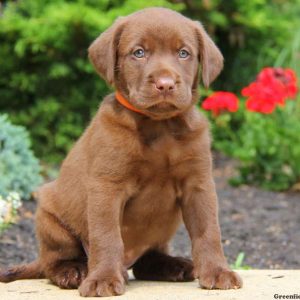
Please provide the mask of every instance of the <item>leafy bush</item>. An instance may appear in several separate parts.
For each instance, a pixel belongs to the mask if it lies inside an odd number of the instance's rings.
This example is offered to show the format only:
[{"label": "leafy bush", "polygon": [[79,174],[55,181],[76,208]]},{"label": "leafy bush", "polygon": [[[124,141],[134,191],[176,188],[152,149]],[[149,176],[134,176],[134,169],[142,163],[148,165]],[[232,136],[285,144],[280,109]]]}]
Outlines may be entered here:
[{"label": "leafy bush", "polygon": [[202,21],[207,29],[215,38],[225,58],[225,66],[224,70],[214,86],[216,89],[229,90],[237,92],[248,82],[253,79],[253,75],[265,66],[274,64],[281,52],[283,60],[276,66],[289,67],[288,61],[284,57],[294,38],[296,29],[300,27],[300,0],[285,1],[267,0],[253,0],[249,1],[239,0],[224,1],[220,0],[192,0],[188,1],[182,0],[178,1],[186,3],[184,13]]},{"label": "leafy bush", "polygon": [[300,124],[299,120],[300,116],[299,103],[289,101],[284,109],[277,108],[275,112],[271,115],[264,115],[257,113],[253,113],[243,109],[244,122],[236,133],[231,133],[231,139],[225,140],[220,140],[215,142],[215,147],[240,161],[239,172],[239,176],[231,180],[232,184],[237,184],[248,183],[258,185],[268,189],[277,190],[284,190],[289,188],[300,179]]},{"label": "leafy bush", "polygon": [[49,162],[59,162],[82,131],[97,108],[103,96],[107,94],[108,89],[104,82],[97,76],[87,58],[87,48],[94,39],[111,24],[118,15],[126,15],[145,6],[168,6],[174,8],[181,6],[171,5],[166,0],[128,1],[90,0],[64,1],[60,0],[46,1],[24,0],[8,3],[0,19],[0,110],[9,113],[14,123],[20,124],[29,128],[33,141],[33,147],[38,156]]},{"label": "leafy bush", "polygon": [[[245,101],[240,101],[240,110],[235,114],[230,114],[226,112],[222,114],[214,114],[212,122],[212,126],[214,137],[214,147],[239,160],[239,176],[230,180],[234,184],[250,183],[261,186],[266,189],[279,190],[283,190],[287,189],[300,180],[300,99],[296,100],[287,100],[291,97],[295,97],[297,91],[296,80],[292,71],[288,70],[266,68],[259,74],[258,79],[243,90],[241,93],[250,97]],[[210,110],[218,110],[222,103],[227,100],[219,97]],[[214,94],[204,101],[208,101],[219,94]],[[229,111],[228,106],[224,109]]]},{"label": "leafy bush", "polygon": [[41,183],[41,176],[39,175],[40,169],[38,161],[34,156],[30,149],[30,145],[28,133],[23,127],[12,125],[8,120],[6,115],[0,115],[0,175],[1,173],[0,182],[0,196],[6,198],[10,192],[17,192],[22,199],[28,199],[31,193],[36,186]]},{"label": "leafy bush", "polygon": [[0,13],[0,110],[9,113],[13,122],[27,127],[30,131],[35,153],[46,162],[60,162],[91,118],[108,89],[103,81],[99,80],[87,58],[87,48],[97,35],[107,28],[117,16],[125,15],[147,6],[163,6],[179,10],[188,16],[202,21],[210,34],[214,36],[225,57],[225,68],[215,86],[219,89],[236,91],[252,79],[254,74],[264,65],[272,65],[275,60],[279,66],[288,66],[288,58],[292,57],[291,40],[295,33],[295,28],[299,28],[300,0],[284,1],[255,0],[251,1],[234,0],[230,1],[212,0],[142,0],[138,1],[132,0],[24,0],[20,1],[8,1]]}]

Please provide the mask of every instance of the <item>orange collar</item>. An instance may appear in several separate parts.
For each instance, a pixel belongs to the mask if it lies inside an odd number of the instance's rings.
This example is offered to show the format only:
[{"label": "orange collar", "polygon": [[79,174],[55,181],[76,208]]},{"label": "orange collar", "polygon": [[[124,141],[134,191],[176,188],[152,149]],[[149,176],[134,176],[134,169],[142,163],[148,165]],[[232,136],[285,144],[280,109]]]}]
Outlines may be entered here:
[{"label": "orange collar", "polygon": [[128,102],[128,100],[123,97],[119,91],[116,91],[115,93],[115,97],[118,101],[121,104],[125,107],[130,110],[144,115],[144,113],[138,109],[133,106],[133,105]]}]

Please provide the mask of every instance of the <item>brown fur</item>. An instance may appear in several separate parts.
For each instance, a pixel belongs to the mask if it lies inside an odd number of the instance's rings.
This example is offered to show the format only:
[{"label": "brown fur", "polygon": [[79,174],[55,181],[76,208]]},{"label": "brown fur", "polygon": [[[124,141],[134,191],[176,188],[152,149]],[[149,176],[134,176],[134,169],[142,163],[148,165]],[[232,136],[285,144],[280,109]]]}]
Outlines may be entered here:
[{"label": "brown fur", "polygon": [[[140,114],[129,110],[117,102],[113,94],[105,97],[95,117],[63,162],[59,176],[56,180],[43,186],[39,191],[39,204],[36,218],[37,236],[40,247],[39,258],[34,268],[15,267],[10,273],[1,273],[0,281],[9,281],[24,278],[46,277],[62,288],[79,288],[81,296],[102,296],[124,294],[128,268],[132,267],[137,278],[143,279],[184,281],[199,278],[201,287],[227,289],[241,287],[242,283],[238,275],[229,269],[222,250],[217,208],[217,198],[212,173],[212,161],[210,149],[210,139],[207,121],[194,105],[197,101],[198,71],[200,64],[203,81],[206,86],[220,73],[223,64],[222,55],[199,23],[190,20],[175,12],[160,8],[150,8],[119,19],[90,46],[89,53],[90,59],[100,75],[116,87],[129,102],[144,113]],[[167,245],[183,218],[192,242],[193,270],[191,261],[167,256]],[[145,58],[136,58],[132,53],[141,46],[145,51]],[[178,50],[185,48],[191,55],[184,59],[178,57]],[[172,83],[172,90],[163,82]]]},{"label": "brown fur", "polygon": [[151,250],[139,258],[133,267],[133,273],[136,278],[142,280],[169,281],[190,281],[194,280],[193,268],[193,264],[191,260],[185,258],[179,257],[173,257],[160,251],[155,250]]}]

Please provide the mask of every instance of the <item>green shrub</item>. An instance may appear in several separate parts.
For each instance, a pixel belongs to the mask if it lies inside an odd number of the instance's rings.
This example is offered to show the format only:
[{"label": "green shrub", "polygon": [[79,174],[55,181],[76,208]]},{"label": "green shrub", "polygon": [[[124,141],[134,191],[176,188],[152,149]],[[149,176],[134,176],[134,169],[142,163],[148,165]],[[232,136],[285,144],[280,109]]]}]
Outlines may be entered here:
[{"label": "green shrub", "polygon": [[222,116],[213,127],[215,136],[214,147],[239,161],[239,176],[232,178],[231,183],[235,185],[246,183],[260,186],[267,189],[276,190],[285,190],[289,188],[300,179],[300,99],[297,101],[288,101],[284,108],[277,108],[273,114],[265,115],[248,111],[242,106],[240,110],[238,118],[242,118],[243,121],[238,129],[234,130],[234,122],[239,123],[235,117],[226,115]]},{"label": "green shrub", "polygon": [[87,48],[97,35],[106,29],[117,16],[125,15],[147,6],[164,6],[179,10],[191,17],[202,21],[210,34],[214,36],[225,57],[225,68],[214,86],[219,89],[237,91],[253,78],[254,74],[264,65],[272,65],[277,59],[280,66],[288,66],[282,63],[289,54],[287,48],[296,28],[299,28],[300,0],[284,1],[255,0],[251,1],[192,0],[188,1],[179,0],[59,0],[24,0],[20,1],[4,1],[8,3],[0,14],[0,110],[9,113],[13,122],[27,127],[31,134],[34,152],[46,162],[60,162],[91,118],[108,89],[104,82],[98,78],[87,58]]},{"label": "green shrub", "polygon": [[94,39],[111,24],[118,15],[125,15],[146,6],[169,6],[175,8],[180,6],[171,5],[165,0],[134,1],[86,0],[69,1],[57,0],[50,1],[42,0],[24,0],[9,3],[0,18],[0,110],[9,113],[13,122],[28,127],[33,140],[33,147],[37,155],[47,162],[59,162],[88,123],[103,97],[108,91],[106,84],[99,78],[89,62],[87,56],[87,48]]},{"label": "green shrub", "polygon": [[[225,58],[225,63],[224,70],[214,86],[215,89],[224,90],[229,90],[237,92],[246,84],[253,79],[253,75],[258,73],[260,69],[268,65],[273,65],[278,58],[279,53],[284,52],[290,46],[296,30],[300,27],[300,0],[293,0],[289,1],[285,0],[253,0],[249,1],[241,0],[232,0],[228,1],[216,0],[189,0],[191,1],[179,0],[187,4],[183,12],[193,18],[202,20],[206,28],[215,38]],[[280,63],[279,66],[286,67],[289,65]]]},{"label": "green shrub", "polygon": [[[218,115],[208,114],[211,118],[212,130],[214,138],[214,148],[223,152],[239,160],[239,175],[231,180],[231,183],[235,185],[246,183],[260,186],[267,189],[276,190],[287,190],[300,180],[300,95],[296,98],[292,100],[297,94],[297,81],[296,74],[290,70],[285,70],[274,68],[264,68],[255,83],[251,83],[252,92],[249,92],[249,86],[242,94],[252,95],[247,101],[241,100],[239,110],[234,114],[226,112]],[[215,111],[225,100],[219,97],[215,103]],[[291,64],[299,73],[298,62],[291,60]],[[217,93],[212,96],[206,99],[206,103],[212,97],[216,97]],[[299,42],[296,52],[300,51],[300,44]],[[264,74],[264,81],[262,81],[262,74]],[[296,57],[293,52],[291,57]],[[256,84],[260,80],[260,84]]]},{"label": "green shrub", "polygon": [[31,193],[36,186],[42,182],[40,174],[39,176],[40,169],[38,161],[34,156],[30,148],[29,136],[24,127],[12,125],[9,121],[6,115],[0,115],[0,175],[1,173],[0,182],[0,196],[6,198],[10,192],[17,192],[22,199],[28,199]]}]

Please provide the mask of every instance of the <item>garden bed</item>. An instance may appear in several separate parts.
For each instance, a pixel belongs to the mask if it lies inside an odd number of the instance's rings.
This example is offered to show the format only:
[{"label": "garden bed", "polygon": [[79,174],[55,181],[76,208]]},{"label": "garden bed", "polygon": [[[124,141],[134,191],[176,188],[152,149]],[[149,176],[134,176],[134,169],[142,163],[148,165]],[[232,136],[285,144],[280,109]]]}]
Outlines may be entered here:
[{"label": "garden bed", "polygon": [[[226,255],[232,264],[241,251],[245,253],[245,263],[253,268],[278,269],[300,269],[300,238],[299,234],[300,222],[300,200],[299,193],[276,193],[262,190],[254,187],[244,186],[234,188],[228,185],[227,181],[234,172],[234,162],[220,155],[215,155],[215,168],[214,172],[218,191],[220,207],[220,220],[222,231],[223,243]],[[19,223],[13,226],[0,236],[0,267],[31,261],[36,257],[37,253],[36,241],[34,235],[34,222],[33,215],[35,208],[35,202],[24,202]],[[186,231],[181,227],[173,242],[171,249],[173,254],[190,256],[190,244]]]}]

